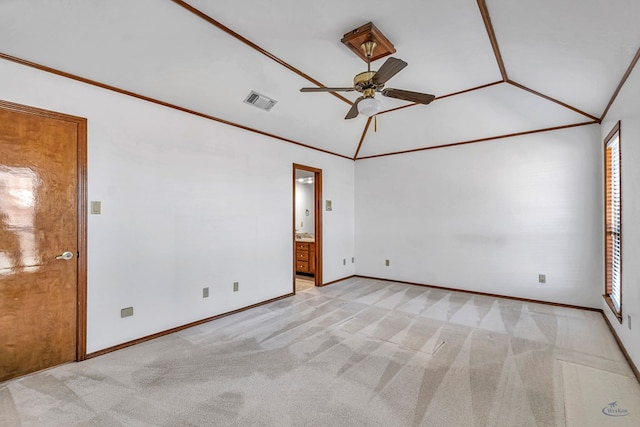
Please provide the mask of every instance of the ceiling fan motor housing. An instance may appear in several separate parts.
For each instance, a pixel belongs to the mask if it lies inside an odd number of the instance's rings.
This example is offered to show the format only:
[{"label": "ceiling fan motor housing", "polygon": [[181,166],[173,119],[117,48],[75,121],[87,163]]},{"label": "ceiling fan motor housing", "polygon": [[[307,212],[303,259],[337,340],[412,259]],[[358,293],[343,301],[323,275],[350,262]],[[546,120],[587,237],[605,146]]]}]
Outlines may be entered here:
[{"label": "ceiling fan motor housing", "polygon": [[374,76],[376,75],[376,71],[366,71],[356,75],[354,78],[354,87],[357,92],[365,93],[365,97],[367,94],[364,92],[370,89],[374,92],[383,88],[385,84],[379,85],[381,84],[376,85],[373,81]]}]

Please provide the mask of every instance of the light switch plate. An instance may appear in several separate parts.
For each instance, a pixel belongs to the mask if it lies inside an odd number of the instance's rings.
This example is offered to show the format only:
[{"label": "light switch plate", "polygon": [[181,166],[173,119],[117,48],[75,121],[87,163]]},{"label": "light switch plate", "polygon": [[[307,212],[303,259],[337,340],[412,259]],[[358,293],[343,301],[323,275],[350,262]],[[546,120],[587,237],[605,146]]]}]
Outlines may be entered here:
[{"label": "light switch plate", "polygon": [[91,201],[91,214],[101,214],[101,202],[99,201]]},{"label": "light switch plate", "polygon": [[121,309],[121,318],[123,318],[133,316],[133,307],[129,307]]},{"label": "light switch plate", "polygon": [[330,200],[326,200],[325,203],[325,210],[328,211],[332,211],[332,201]]}]

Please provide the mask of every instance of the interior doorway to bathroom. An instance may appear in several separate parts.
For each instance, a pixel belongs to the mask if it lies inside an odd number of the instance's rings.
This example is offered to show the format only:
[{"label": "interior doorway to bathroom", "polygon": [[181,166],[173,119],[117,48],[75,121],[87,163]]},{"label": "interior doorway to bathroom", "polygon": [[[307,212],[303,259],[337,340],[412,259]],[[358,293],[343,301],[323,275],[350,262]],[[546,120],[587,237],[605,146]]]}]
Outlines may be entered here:
[{"label": "interior doorway to bathroom", "polygon": [[322,170],[304,165],[294,164],[293,169],[293,267],[293,285],[294,293],[315,286],[322,286],[322,211],[321,207],[322,199]]}]

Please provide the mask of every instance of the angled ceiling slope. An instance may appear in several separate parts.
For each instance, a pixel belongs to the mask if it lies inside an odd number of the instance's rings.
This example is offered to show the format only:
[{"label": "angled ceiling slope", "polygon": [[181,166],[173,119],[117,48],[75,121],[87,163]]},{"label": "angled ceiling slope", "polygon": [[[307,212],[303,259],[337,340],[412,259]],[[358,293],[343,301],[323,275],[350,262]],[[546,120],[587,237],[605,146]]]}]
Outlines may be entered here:
[{"label": "angled ceiling slope", "polygon": [[[392,2],[377,0],[347,2],[331,0],[315,4],[293,0],[273,0],[269,2],[213,2],[205,0],[110,0],[29,0],[0,2],[0,57],[289,142],[351,159],[422,150],[600,122],[640,56],[640,27],[636,24],[640,3],[636,0],[602,2],[571,0],[452,0],[445,2],[402,1]],[[339,41],[343,34],[371,20],[388,37],[398,51],[394,55],[410,65],[394,77],[391,86],[438,95],[429,107],[382,97],[384,111],[373,119],[361,116],[349,121],[342,118],[358,93],[300,94],[302,86],[343,86],[367,66]],[[252,89],[279,101],[269,113],[242,103]],[[384,62],[383,58],[371,65],[375,70]]]}]

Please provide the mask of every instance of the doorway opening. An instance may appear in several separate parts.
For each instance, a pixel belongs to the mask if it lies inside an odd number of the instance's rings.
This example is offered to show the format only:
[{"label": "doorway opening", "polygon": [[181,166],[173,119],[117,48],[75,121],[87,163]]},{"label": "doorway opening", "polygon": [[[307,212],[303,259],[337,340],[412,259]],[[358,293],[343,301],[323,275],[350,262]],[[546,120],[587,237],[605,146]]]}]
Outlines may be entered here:
[{"label": "doorway opening", "polygon": [[293,169],[293,254],[294,258],[293,285],[294,293],[316,286],[322,286],[322,212],[321,208],[322,194],[322,170],[304,165],[294,164]]}]

